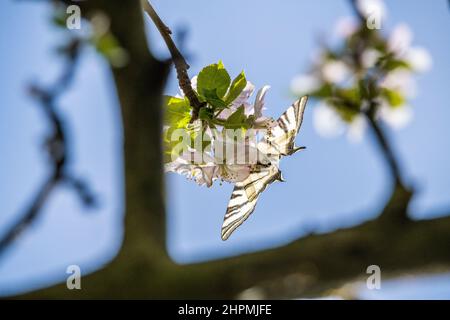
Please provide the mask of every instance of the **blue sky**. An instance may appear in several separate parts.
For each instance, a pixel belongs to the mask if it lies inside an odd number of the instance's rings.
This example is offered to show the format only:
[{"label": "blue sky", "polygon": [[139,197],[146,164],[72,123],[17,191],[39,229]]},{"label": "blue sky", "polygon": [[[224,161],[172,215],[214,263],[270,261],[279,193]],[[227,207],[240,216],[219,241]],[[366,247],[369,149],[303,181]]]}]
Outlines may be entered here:
[{"label": "blue sky", "polygon": [[[261,198],[254,215],[225,243],[220,240],[220,225],[233,186],[229,185],[209,189],[187,182],[182,176],[168,175],[168,241],[170,254],[178,263],[209,259],[282,244],[310,230],[323,231],[354,224],[375,216],[389,192],[386,169],[368,135],[362,143],[352,145],[344,137],[325,140],[317,135],[312,126],[312,102],[308,107],[297,144],[307,146],[307,150],[282,160],[281,166],[287,183],[272,185]],[[123,195],[120,122],[117,101],[106,63],[91,50],[85,50],[73,88],[60,101],[61,110],[70,121],[70,135],[74,148],[74,171],[87,178],[99,196],[101,208],[86,212],[70,190],[59,189],[46,206],[44,216],[13,247],[6,259],[0,262],[0,294],[7,294],[41,286],[65,278],[66,265],[79,264],[84,272],[96,269],[116,255],[122,238]],[[244,69],[248,79],[258,87],[271,84],[266,103],[268,115],[276,117],[294,100],[288,91],[292,76],[307,69],[319,37],[328,36],[338,18],[352,13],[346,1],[327,0],[317,1],[283,1],[283,5],[273,1],[168,1],[154,0],[154,5],[167,24],[174,29],[186,27],[189,31],[185,47],[190,54],[191,75],[195,74],[205,65],[222,60],[232,76]],[[52,50],[65,35],[51,26],[49,7],[43,3],[6,1],[0,13],[2,52],[0,82],[2,107],[0,111],[0,174],[3,178],[0,187],[0,232],[22,211],[46,174],[45,159],[40,147],[46,126],[37,106],[25,94],[26,84],[32,81],[49,82],[59,73],[61,64]],[[387,2],[388,20],[381,27],[387,31],[399,22],[407,22],[415,33],[414,44],[426,47],[433,57],[434,65],[431,71],[417,77],[419,94],[411,103],[416,111],[414,121],[404,130],[392,132],[393,142],[409,179],[420,187],[410,213],[417,218],[435,217],[450,208],[450,153],[446,139],[450,134],[449,120],[450,46],[446,32],[450,29],[450,19],[447,1],[403,1]],[[167,57],[166,49],[152,25],[148,23],[148,33],[155,55]],[[425,281],[427,285],[439,289],[448,299],[449,278]],[[173,73],[165,92],[173,95],[179,90]]]}]

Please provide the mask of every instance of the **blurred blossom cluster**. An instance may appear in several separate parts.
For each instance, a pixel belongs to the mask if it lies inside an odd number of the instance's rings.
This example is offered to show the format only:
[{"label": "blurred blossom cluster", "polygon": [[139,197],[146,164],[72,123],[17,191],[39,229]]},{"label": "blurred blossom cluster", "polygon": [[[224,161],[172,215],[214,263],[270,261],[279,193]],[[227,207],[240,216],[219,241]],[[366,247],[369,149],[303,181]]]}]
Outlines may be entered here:
[{"label": "blurred blossom cluster", "polygon": [[256,87],[248,80],[242,72],[232,80],[221,61],[207,66],[201,70],[199,74],[192,79],[191,86],[202,105],[198,113],[198,119],[193,116],[194,112],[189,100],[180,88],[181,94],[174,96],[166,96],[164,126],[164,143],[165,171],[177,173],[185,176],[200,185],[212,186],[213,182],[218,179],[222,181],[233,182],[243,181],[247,178],[256,163],[267,161],[276,164],[278,159],[262,153],[258,148],[258,144],[268,130],[277,123],[274,119],[263,116],[264,98],[270,86],[265,86],[257,92],[254,102],[249,101]]},{"label": "blurred blossom cluster", "polygon": [[[109,17],[104,13],[100,11],[90,16],[88,20],[84,20],[83,23],[86,23],[85,27],[75,30],[74,29],[70,30],[70,39],[77,38],[81,43],[90,45],[94,48],[114,67],[118,68],[123,67],[129,63],[129,54],[121,45],[118,40],[111,31],[111,22]],[[54,7],[52,19],[53,24],[62,30],[67,31],[67,23],[68,19],[67,12],[67,7],[65,4],[58,2],[53,2]],[[66,54],[67,43],[64,43],[61,47],[57,48],[58,52],[61,53]]]},{"label": "blurred blossom cluster", "polygon": [[[412,45],[413,33],[405,23],[395,26],[389,34],[384,34],[383,25],[387,10],[381,0],[358,0],[355,5],[362,19],[348,17],[342,18],[338,21],[334,29],[340,44],[332,47],[325,45],[315,55],[309,72],[295,76],[291,83],[291,91],[296,95],[301,96],[307,94],[320,101],[314,110],[313,121],[317,132],[323,137],[332,137],[346,132],[351,141],[359,141],[363,137],[368,119],[376,121],[380,120],[394,128],[402,128],[411,121],[413,115],[412,110],[407,101],[415,96],[416,90],[414,75],[429,70],[432,65],[432,58],[426,49]],[[370,18],[380,19],[381,30],[368,27]]]}]

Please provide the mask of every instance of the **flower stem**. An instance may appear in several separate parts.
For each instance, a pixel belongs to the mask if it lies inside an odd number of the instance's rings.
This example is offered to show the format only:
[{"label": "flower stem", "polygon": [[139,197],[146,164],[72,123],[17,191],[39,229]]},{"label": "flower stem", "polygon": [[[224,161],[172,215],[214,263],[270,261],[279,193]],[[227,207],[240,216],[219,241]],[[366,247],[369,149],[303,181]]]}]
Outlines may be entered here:
[{"label": "flower stem", "polygon": [[167,47],[171,55],[177,74],[177,78],[179,82],[179,85],[185,95],[188,99],[193,110],[192,115],[191,122],[197,119],[199,111],[203,104],[201,103],[191,85],[191,82],[187,70],[190,68],[185,59],[174,43],[171,36],[172,32],[164,23],[158,15],[148,0],[142,0],[143,9],[151,19],[157,28],[166,44]]}]

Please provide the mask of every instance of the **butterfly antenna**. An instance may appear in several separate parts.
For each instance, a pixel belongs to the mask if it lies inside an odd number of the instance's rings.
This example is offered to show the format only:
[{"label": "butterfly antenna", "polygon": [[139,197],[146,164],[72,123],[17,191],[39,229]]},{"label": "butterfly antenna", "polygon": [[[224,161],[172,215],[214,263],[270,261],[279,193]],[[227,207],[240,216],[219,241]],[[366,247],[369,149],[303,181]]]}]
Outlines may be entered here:
[{"label": "butterfly antenna", "polygon": [[307,148],[304,146],[300,146],[302,147],[294,147],[293,150],[288,154],[291,155],[301,150],[303,150]]},{"label": "butterfly antenna", "polygon": [[280,171],[278,176],[276,180],[280,182],[286,182],[283,177],[281,171]]}]

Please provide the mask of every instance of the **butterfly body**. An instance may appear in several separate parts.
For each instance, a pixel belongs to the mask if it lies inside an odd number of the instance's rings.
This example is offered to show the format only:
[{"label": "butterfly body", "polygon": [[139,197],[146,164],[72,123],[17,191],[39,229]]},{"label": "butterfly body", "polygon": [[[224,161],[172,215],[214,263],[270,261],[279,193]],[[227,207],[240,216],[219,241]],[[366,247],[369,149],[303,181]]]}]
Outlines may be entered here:
[{"label": "butterfly body", "polygon": [[302,122],[304,110],[306,105],[307,97],[305,96],[293,103],[280,117],[277,121],[277,125],[270,129],[262,141],[258,144],[258,148],[264,156],[263,160],[258,162],[252,168],[249,176],[245,179],[236,183],[230,199],[224,219],[221,232],[222,240],[227,240],[230,235],[249,217],[254,210],[260,194],[272,183],[276,181],[284,181],[279,166],[279,162],[282,156],[289,156],[305,147],[296,147],[294,142]]}]

